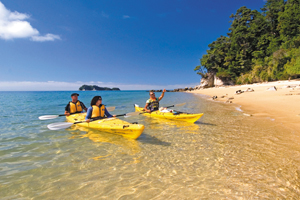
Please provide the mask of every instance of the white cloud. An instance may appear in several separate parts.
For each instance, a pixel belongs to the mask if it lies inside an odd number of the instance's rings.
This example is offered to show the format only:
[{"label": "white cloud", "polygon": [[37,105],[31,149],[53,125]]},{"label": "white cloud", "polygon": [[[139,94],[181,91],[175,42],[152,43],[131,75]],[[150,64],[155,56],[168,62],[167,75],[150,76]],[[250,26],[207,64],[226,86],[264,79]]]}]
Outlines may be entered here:
[{"label": "white cloud", "polygon": [[0,81],[0,91],[71,91],[78,90],[80,86],[84,84],[89,85],[97,85],[101,87],[117,87],[121,89],[122,90],[140,90],[161,89],[165,88],[167,89],[171,89],[189,87],[193,87],[197,85],[199,85],[199,83],[184,84],[165,85],[135,84],[130,84],[110,83],[106,83],[94,81],[88,82],[70,82],[48,81],[43,82],[27,81]]},{"label": "white cloud", "polygon": [[56,39],[60,39],[60,37],[56,35],[52,34],[47,34],[44,36],[33,36],[32,35],[31,40],[40,42],[47,41],[54,41]]},{"label": "white cloud", "polygon": [[56,39],[60,39],[60,36],[52,34],[46,34],[45,36],[41,36],[38,30],[32,27],[29,22],[24,20],[31,18],[28,14],[19,13],[18,11],[12,12],[11,11],[5,8],[4,4],[0,1],[0,38],[6,40],[10,40],[16,38],[31,38],[32,41],[52,41]]},{"label": "white cloud", "polygon": [[129,19],[130,17],[131,16],[125,15],[123,15],[123,19]]}]

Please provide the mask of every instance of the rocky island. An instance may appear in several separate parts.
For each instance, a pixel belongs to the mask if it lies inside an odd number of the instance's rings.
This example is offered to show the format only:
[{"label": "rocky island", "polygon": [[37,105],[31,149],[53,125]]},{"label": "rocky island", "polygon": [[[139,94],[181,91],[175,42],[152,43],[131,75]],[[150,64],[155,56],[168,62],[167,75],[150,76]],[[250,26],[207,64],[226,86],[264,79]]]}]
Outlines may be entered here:
[{"label": "rocky island", "polygon": [[96,85],[83,85],[78,89],[81,91],[120,91],[120,89],[118,88],[112,88],[104,87],[100,87]]}]

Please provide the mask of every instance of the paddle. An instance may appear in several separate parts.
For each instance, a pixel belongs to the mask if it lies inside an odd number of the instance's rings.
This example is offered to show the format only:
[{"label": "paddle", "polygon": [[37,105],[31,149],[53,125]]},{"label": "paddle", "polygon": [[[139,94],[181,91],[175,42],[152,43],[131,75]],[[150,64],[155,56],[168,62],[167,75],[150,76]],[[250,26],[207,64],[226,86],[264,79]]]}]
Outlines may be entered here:
[{"label": "paddle", "polygon": [[[187,103],[180,103],[182,104],[178,104],[166,107],[166,108],[175,107],[176,106],[177,107],[185,105]],[[173,110],[173,111],[177,112],[173,114],[179,114],[183,113],[190,114],[190,113],[178,111],[177,110]]]},{"label": "paddle", "polygon": [[[73,125],[73,124],[84,123],[88,123],[85,121],[80,121],[78,122],[71,123],[69,122],[62,122],[54,123],[47,125],[48,129],[53,130],[58,130],[67,128]],[[116,117],[123,116],[131,116],[138,115],[140,114],[136,112],[133,112],[124,114],[116,115]],[[91,119],[91,121],[95,121],[103,119],[104,118],[94,118],[96,119]]]},{"label": "paddle", "polygon": [[[178,104],[177,104],[165,107],[164,108],[178,107],[182,106],[186,104],[186,102]],[[146,111],[139,113],[141,114],[148,113],[150,112],[144,112]],[[155,111],[151,111],[150,113],[153,112]]]},{"label": "paddle", "polygon": [[[40,116],[39,119],[42,120],[54,119],[62,116],[65,116],[65,114],[60,114],[62,115],[48,115]],[[107,111],[110,111],[108,112],[113,111],[115,110],[115,107],[106,107]]]},{"label": "paddle", "polygon": [[124,114],[116,115],[116,117],[123,116],[129,116],[127,117],[131,116],[135,116],[140,114],[137,112],[131,112],[129,113]]},{"label": "paddle", "polygon": [[179,103],[181,104],[177,104],[165,107],[165,108],[178,107],[185,105],[187,103]]}]

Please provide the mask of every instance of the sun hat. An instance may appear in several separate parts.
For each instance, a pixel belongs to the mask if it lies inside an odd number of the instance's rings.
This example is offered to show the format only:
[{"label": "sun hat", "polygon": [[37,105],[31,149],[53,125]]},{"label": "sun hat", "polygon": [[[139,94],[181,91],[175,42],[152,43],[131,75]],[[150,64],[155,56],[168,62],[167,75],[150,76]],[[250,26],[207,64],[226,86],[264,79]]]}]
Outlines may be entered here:
[{"label": "sun hat", "polygon": [[76,95],[79,96],[79,94],[78,93],[74,93],[70,95],[72,96],[71,97]]}]

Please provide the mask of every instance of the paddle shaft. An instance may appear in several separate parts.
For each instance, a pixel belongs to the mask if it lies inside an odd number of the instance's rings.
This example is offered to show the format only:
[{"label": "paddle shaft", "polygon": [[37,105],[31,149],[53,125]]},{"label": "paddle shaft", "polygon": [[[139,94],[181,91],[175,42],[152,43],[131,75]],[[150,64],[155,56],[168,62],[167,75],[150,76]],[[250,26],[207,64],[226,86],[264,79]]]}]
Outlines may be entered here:
[{"label": "paddle shaft", "polygon": [[[187,114],[191,114],[192,113],[183,112],[175,110],[172,110],[179,114],[183,113]],[[153,110],[155,111],[147,112],[143,112],[139,114],[143,114],[147,113],[151,114],[153,112],[158,111],[160,110]],[[176,105],[171,105],[173,106],[164,107],[167,108],[176,107],[174,106]]]},{"label": "paddle shaft", "polygon": [[[90,119],[90,122],[99,120],[104,119],[108,119],[105,117],[98,117],[96,118]],[[124,116],[128,115],[131,116],[129,115],[134,113],[128,113],[126,114],[121,114],[114,116],[117,117]],[[73,124],[83,123],[87,121],[80,121],[78,122],[74,122]]]},{"label": "paddle shaft", "polygon": [[[133,113],[129,113],[123,114],[115,115],[115,117],[126,116],[138,115],[138,113],[132,112]],[[103,119],[106,119],[106,117],[99,117],[91,119],[90,118],[90,122]],[[87,121],[81,121],[79,122],[75,122],[74,124],[86,122]]]},{"label": "paddle shaft", "polygon": [[174,105],[165,107],[166,108],[176,107],[174,106],[176,105]]},{"label": "paddle shaft", "polygon": [[118,114],[120,115],[116,115],[115,117],[126,116],[126,114]]},{"label": "paddle shaft", "polygon": [[[157,111],[160,111],[158,110],[153,110],[155,111],[145,112],[139,114],[150,113]],[[166,108],[176,107],[174,106],[176,105],[173,105],[165,107]]]},{"label": "paddle shaft", "polygon": [[[90,122],[99,120],[104,119],[106,119],[106,117],[98,117],[90,119]],[[87,122],[85,121],[80,121],[78,122],[74,122],[74,124]]]}]

